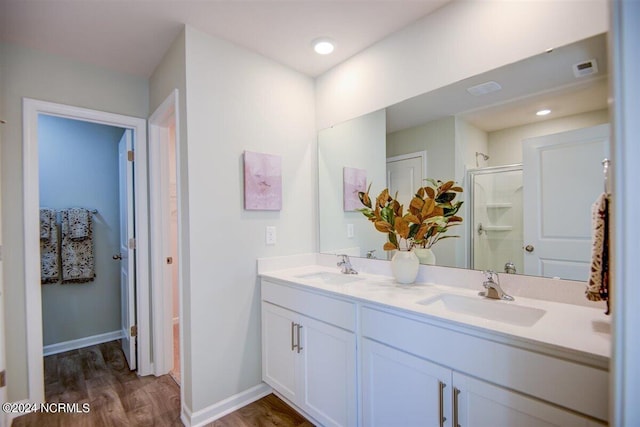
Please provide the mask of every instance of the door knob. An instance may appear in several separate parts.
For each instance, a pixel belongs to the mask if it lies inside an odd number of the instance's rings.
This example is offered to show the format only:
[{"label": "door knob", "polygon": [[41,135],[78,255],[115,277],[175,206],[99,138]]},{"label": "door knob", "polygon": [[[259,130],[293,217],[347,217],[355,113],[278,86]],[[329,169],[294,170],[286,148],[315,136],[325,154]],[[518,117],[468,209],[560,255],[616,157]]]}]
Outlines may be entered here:
[{"label": "door knob", "polygon": [[534,246],[533,246],[529,244],[525,248],[526,251],[530,253],[534,251]]},{"label": "door knob", "polygon": [[114,254],[112,257],[112,259],[117,260],[122,260],[122,254],[118,253],[119,254]]}]

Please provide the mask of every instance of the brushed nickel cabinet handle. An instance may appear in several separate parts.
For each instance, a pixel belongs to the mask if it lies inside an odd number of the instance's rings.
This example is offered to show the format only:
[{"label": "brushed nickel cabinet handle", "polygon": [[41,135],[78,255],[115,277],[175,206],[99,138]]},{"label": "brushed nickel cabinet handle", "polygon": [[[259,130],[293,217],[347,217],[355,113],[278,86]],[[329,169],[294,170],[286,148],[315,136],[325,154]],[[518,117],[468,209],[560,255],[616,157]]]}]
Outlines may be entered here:
[{"label": "brushed nickel cabinet handle", "polygon": [[122,260],[122,254],[120,253],[116,254],[115,253],[112,257],[113,260]]},{"label": "brushed nickel cabinet handle", "polygon": [[447,419],[444,415],[444,390],[446,386],[446,384],[441,381],[438,381],[439,397],[439,419],[440,427],[444,427],[444,423],[445,423]]},{"label": "brushed nickel cabinet handle", "polygon": [[301,345],[300,336],[300,330],[303,326],[299,324],[297,324],[297,353],[300,353],[303,348]]},{"label": "brushed nickel cabinet handle", "polygon": [[458,397],[459,393],[460,395],[460,390],[454,386],[453,391],[453,427],[460,427],[459,423],[459,417],[458,410],[459,412]]},{"label": "brushed nickel cabinet handle", "polygon": [[291,351],[294,351],[296,346],[295,347],[294,338],[294,334],[295,324],[292,320],[291,325]]}]

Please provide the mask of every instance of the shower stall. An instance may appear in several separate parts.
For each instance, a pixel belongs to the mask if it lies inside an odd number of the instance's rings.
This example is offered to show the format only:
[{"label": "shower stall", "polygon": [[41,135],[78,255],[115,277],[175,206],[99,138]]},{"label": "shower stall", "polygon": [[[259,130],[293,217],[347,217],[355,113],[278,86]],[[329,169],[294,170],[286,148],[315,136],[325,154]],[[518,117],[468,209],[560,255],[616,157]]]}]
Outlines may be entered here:
[{"label": "shower stall", "polygon": [[469,259],[471,268],[479,270],[493,270],[498,272],[515,273],[520,273],[524,272],[523,245],[523,185],[522,164],[508,166],[490,167],[468,170],[467,175],[469,202],[469,235],[471,239]]}]

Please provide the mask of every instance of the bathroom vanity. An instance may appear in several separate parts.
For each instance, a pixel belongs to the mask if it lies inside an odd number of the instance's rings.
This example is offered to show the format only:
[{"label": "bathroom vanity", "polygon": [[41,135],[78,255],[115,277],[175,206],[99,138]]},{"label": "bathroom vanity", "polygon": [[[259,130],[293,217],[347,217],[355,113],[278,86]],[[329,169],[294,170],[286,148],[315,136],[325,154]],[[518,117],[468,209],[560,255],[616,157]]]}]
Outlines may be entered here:
[{"label": "bathroom vanity", "polygon": [[589,426],[606,425],[608,407],[610,339],[609,320],[602,309],[517,296],[514,302],[485,299],[477,295],[482,286],[479,281],[476,288],[420,283],[408,286],[394,284],[392,278],[383,274],[342,275],[338,269],[318,264],[261,272],[263,379],[278,394],[320,426]]}]

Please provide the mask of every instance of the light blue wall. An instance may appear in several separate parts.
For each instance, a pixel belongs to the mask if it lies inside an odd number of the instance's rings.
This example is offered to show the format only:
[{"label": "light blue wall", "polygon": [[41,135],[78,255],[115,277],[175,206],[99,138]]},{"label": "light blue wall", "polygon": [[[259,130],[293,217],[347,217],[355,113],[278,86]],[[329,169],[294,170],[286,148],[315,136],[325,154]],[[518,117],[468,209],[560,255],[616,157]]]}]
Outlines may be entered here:
[{"label": "light blue wall", "polygon": [[119,330],[120,326],[120,307],[119,262],[113,260],[111,256],[119,251],[119,204],[118,143],[125,129],[56,117],[41,115],[38,120],[39,165],[40,177],[40,206],[60,209],[77,206],[98,210],[98,214],[93,215],[93,234],[96,265],[96,277],[94,281],[82,284],[48,284],[42,286],[43,336],[44,346]]}]

